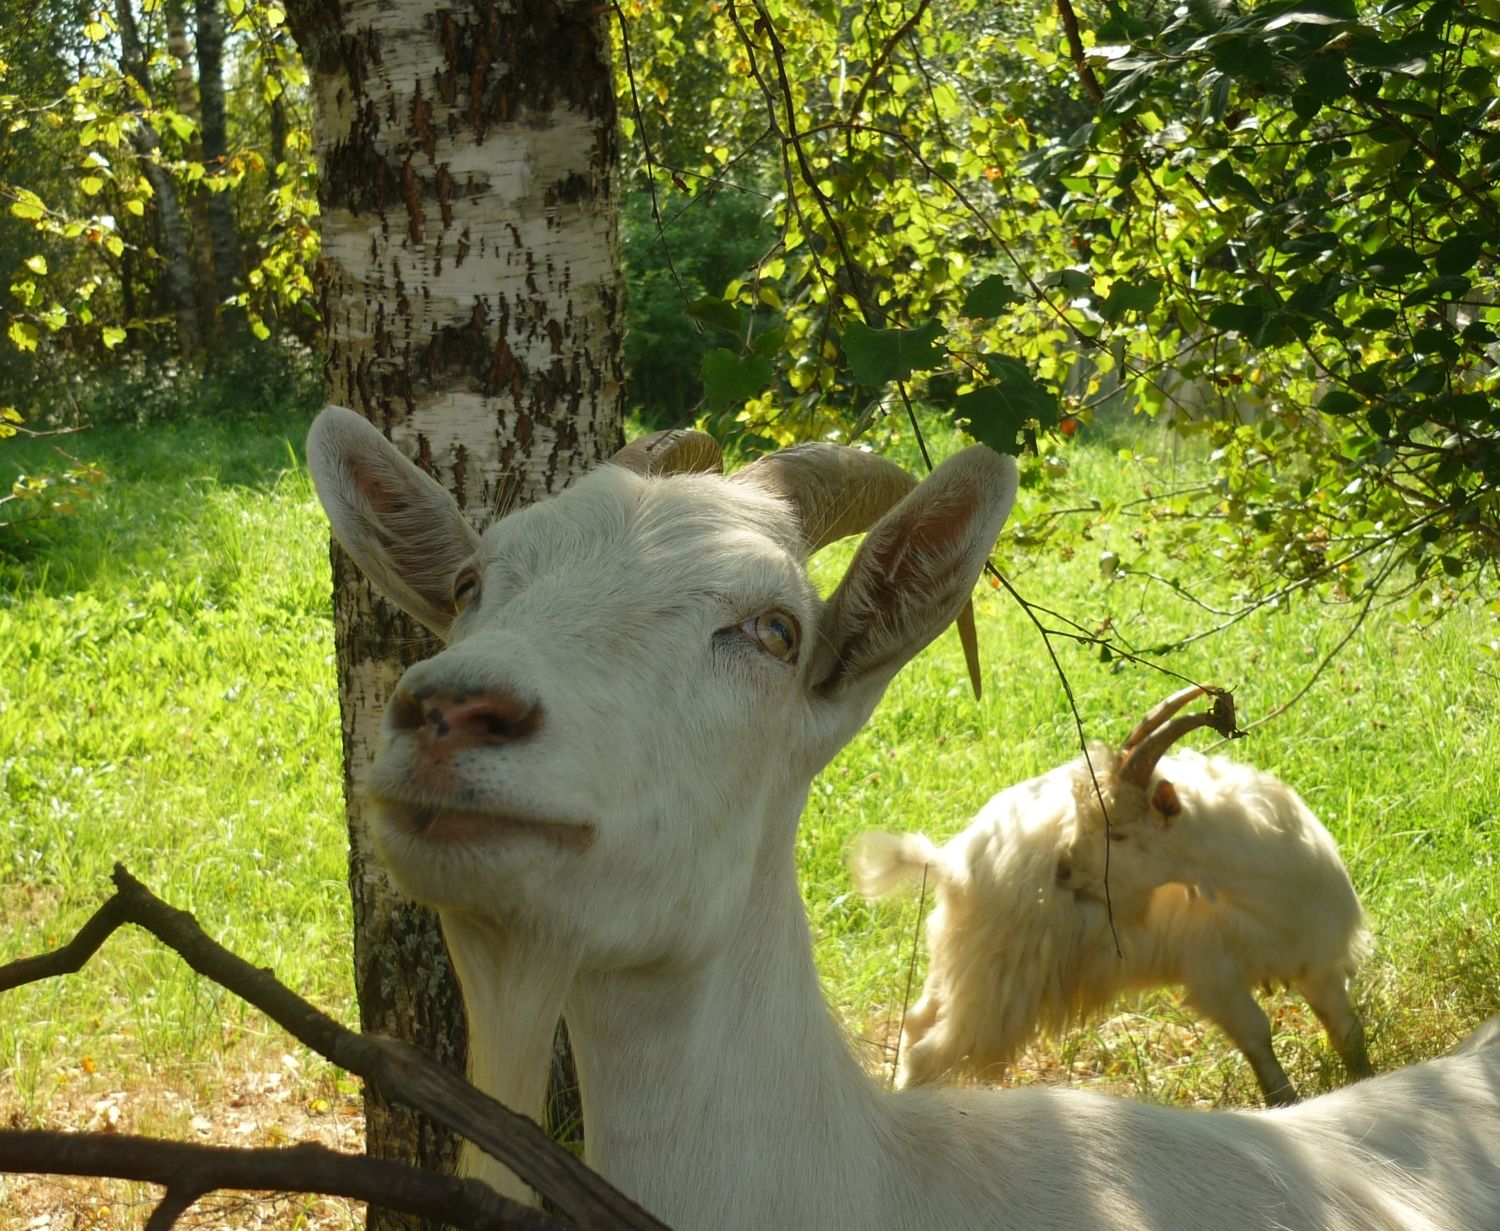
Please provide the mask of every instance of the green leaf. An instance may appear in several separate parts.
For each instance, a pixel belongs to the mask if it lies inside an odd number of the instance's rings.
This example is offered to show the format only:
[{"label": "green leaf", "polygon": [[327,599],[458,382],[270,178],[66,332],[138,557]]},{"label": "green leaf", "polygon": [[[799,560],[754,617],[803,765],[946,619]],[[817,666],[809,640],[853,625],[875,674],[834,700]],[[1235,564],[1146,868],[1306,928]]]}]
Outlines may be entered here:
[{"label": "green leaf", "polygon": [[945,360],[945,353],[933,343],[944,333],[941,324],[935,320],[915,329],[873,329],[858,321],[850,321],[843,337],[843,347],[856,381],[862,386],[880,386],[893,379],[904,380],[915,370],[927,370],[941,365]]},{"label": "green leaf", "polygon": [[986,278],[969,291],[960,310],[960,315],[965,317],[987,319],[1000,315],[1009,305],[1020,302],[1022,297],[1014,290],[1007,279],[1000,275],[993,275]]},{"label": "green leaf", "polygon": [[737,306],[717,297],[707,296],[690,303],[685,309],[687,314],[706,323],[738,335],[742,333],[744,328],[743,318]]},{"label": "green leaf", "polygon": [[116,327],[103,327],[103,344],[109,349],[113,349],[126,339],[127,333],[125,329]]},{"label": "green leaf", "polygon": [[1433,260],[1434,268],[1439,275],[1462,275],[1472,268],[1482,254],[1483,236],[1466,234],[1451,237],[1440,245]]},{"label": "green leaf", "polygon": [[1488,419],[1493,405],[1484,393],[1472,392],[1463,394],[1456,394],[1444,400],[1445,407],[1461,420],[1479,420]]},{"label": "green leaf", "polygon": [[1024,392],[1018,395],[1009,392],[1002,386],[987,386],[958,397],[953,419],[975,440],[999,452],[1016,456],[1020,451],[1019,436],[1027,421],[1035,417],[1028,395]]},{"label": "green leaf", "polygon": [[1117,280],[1105,300],[1098,305],[1098,311],[1106,321],[1113,323],[1127,311],[1149,312],[1158,302],[1163,284],[1160,279],[1151,279],[1132,286]]},{"label": "green leaf", "polygon": [[1093,275],[1087,271],[1066,268],[1050,272],[1043,280],[1044,285],[1050,287],[1060,286],[1071,295],[1080,295],[1085,293],[1092,287]]},{"label": "green leaf", "polygon": [[987,354],[981,357],[998,382],[957,397],[953,418],[969,435],[997,451],[1014,455],[1019,452],[1019,434],[1029,421],[1035,421],[1042,428],[1054,427],[1060,420],[1060,408],[1057,396],[1034,379],[1029,368],[1022,360],[1007,355]]},{"label": "green leaf", "polygon": [[1310,94],[1320,104],[1333,101],[1347,94],[1352,84],[1344,65],[1343,59],[1336,55],[1319,55],[1311,58],[1303,66],[1303,79]]},{"label": "green leaf", "polygon": [[1382,307],[1375,307],[1367,310],[1353,322],[1354,327],[1373,330],[1379,330],[1388,328],[1398,320],[1398,313],[1394,309]]},{"label": "green leaf", "polygon": [[1265,309],[1257,306],[1245,304],[1220,304],[1209,311],[1207,318],[1208,322],[1213,328],[1247,334],[1264,321],[1266,314]]},{"label": "green leaf", "polygon": [[764,358],[768,358],[777,353],[783,348],[786,334],[786,329],[772,329],[757,335],[753,340],[752,349],[755,354]]},{"label": "green leaf", "polygon": [[718,348],[704,355],[701,368],[701,377],[707,397],[714,408],[718,410],[751,397],[766,387],[773,375],[773,365],[766,359],[759,356],[743,356],[725,348]]},{"label": "green leaf", "polygon": [[1425,270],[1425,263],[1422,257],[1409,247],[1397,244],[1384,247],[1372,255],[1364,258],[1361,262],[1363,268],[1382,284],[1396,284]]},{"label": "green leaf", "polygon": [[34,273],[40,276],[45,276],[48,272],[48,267],[46,259],[43,255],[38,254],[25,259],[23,263],[26,267]]},{"label": "green leaf", "polygon": [[1317,404],[1317,408],[1324,413],[1335,415],[1348,415],[1353,413],[1363,405],[1362,400],[1353,394],[1342,390],[1334,390],[1324,395]]},{"label": "green leaf", "polygon": [[24,352],[34,352],[37,348],[38,330],[29,323],[17,320],[12,322],[7,332],[10,339],[18,349]]}]

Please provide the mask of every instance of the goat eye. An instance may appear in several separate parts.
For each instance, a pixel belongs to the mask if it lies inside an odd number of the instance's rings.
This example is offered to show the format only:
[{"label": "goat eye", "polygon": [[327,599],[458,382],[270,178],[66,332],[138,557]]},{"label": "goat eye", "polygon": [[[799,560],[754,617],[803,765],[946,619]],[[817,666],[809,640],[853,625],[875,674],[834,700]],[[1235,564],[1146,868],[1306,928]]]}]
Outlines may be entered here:
[{"label": "goat eye", "polygon": [[782,609],[772,609],[747,620],[739,627],[768,653],[784,662],[795,662],[800,639],[800,628],[794,616]]},{"label": "goat eye", "polygon": [[479,594],[480,576],[478,569],[471,565],[460,571],[455,580],[454,587],[454,602],[455,612],[460,612]]}]

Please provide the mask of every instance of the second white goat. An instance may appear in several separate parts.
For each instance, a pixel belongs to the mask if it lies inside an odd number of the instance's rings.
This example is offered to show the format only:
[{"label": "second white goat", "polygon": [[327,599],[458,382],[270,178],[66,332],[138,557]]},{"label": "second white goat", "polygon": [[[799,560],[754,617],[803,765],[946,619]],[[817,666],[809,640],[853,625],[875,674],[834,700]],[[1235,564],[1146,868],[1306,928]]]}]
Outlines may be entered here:
[{"label": "second white goat", "polygon": [[924,872],[936,903],[926,926],[930,968],[922,998],[905,1017],[897,1085],[921,1085],[953,1071],[979,1075],[1008,1064],[1040,1030],[1057,1031],[1130,991],[1183,985],[1189,1005],[1222,1028],[1248,1059],[1269,1105],[1295,1102],[1296,1091],[1274,1053],[1269,1022],[1251,988],[1283,982],[1298,989],[1318,1016],[1352,1078],[1371,1076],[1362,1025],[1346,990],[1370,944],[1361,907],[1332,838],[1294,790],[1269,773],[1225,759],[1185,752],[1163,757],[1169,746],[1188,731],[1213,721],[1210,712],[1172,716],[1202,691],[1194,688],[1176,694],[1147,715],[1120,751],[1098,746],[1076,761],[993,796],[968,828],[940,849],[921,834],[868,833],[856,842],[851,859],[856,885],[868,897]]}]

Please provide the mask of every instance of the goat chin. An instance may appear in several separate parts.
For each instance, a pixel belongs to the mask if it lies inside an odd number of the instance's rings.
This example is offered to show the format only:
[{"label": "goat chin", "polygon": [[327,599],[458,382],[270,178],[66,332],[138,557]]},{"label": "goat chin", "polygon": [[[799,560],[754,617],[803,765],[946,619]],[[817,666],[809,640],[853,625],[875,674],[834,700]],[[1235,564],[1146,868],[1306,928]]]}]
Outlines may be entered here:
[{"label": "goat chin", "polygon": [[[895,672],[961,614],[1016,495],[1015,464],[977,445],[946,459],[918,486],[856,450],[807,444],[728,479],[698,472],[656,479],[638,447],[629,466],[602,466],[554,499],[502,518],[477,537],[446,493],[357,414],[330,407],[309,436],[309,469],[341,543],[381,590],[449,643],[402,678],[371,777],[381,796],[593,827],[593,841],[567,846],[535,836],[431,842],[396,819],[375,837],[399,884],[440,909],[466,999],[474,1080],[523,1112],[538,1114],[557,1012],[565,1013],[577,1054],[589,1162],[678,1231],[749,1231],[781,1226],[829,1231],[1204,1228],[1449,1231],[1500,1227],[1500,1048],[1484,1046],[1369,1081],[1282,1113],[1200,1113],[1061,1090],[886,1092],[861,1069],[820,990],[796,864],[797,827],[812,777],[866,719]],[[868,530],[844,578],[825,602],[810,584],[804,556],[832,537]]]}]

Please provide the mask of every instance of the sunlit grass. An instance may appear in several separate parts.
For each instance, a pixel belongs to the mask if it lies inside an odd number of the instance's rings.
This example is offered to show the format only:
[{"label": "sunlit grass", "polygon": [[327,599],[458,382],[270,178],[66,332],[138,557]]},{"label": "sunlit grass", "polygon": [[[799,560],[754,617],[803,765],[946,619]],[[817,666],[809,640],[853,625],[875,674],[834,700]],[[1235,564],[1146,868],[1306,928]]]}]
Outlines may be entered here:
[{"label": "sunlit grass", "polygon": [[[285,439],[299,444],[306,424],[290,421],[271,431],[188,425],[170,434],[100,436],[92,448],[116,476],[97,507],[43,529],[6,568],[0,605],[0,905],[6,924],[0,959],[36,951],[68,935],[104,895],[117,858],[173,902],[197,912],[211,933],[348,1021],[353,1019],[339,742],[325,524]],[[1296,785],[1339,840],[1373,920],[1379,946],[1358,987],[1378,1067],[1437,1052],[1500,1003],[1494,808],[1500,761],[1491,615],[1463,610],[1425,630],[1377,611],[1307,698],[1234,749]],[[842,850],[865,827],[924,829],[939,839],[958,831],[991,793],[1075,755],[1078,737],[1059,682],[1034,629],[1004,593],[984,588],[978,600],[986,696],[974,704],[951,631],[902,673],[865,731],[816,782],[799,844],[803,881],[828,996],[856,1035],[892,1042],[912,957],[915,898],[869,905],[852,893]],[[83,974],[7,994],[0,1020],[0,1080],[27,1107],[88,1060],[134,1081],[160,1070],[214,1064],[237,1048],[285,1045],[254,1013],[193,976],[151,942],[121,934]],[[1192,1021],[1167,993],[1034,1053],[1021,1079],[1086,1080],[1176,1101],[1256,1102],[1247,1068],[1217,1032]],[[1287,700],[1347,629],[1350,609],[1299,606],[1253,618],[1164,662],[1187,677],[1235,687],[1243,722]],[[1130,527],[1099,530],[1091,552],[1041,554],[1017,575],[1021,590],[1090,626],[1198,628],[1201,614],[1163,588],[1101,578],[1096,555]],[[1058,643],[1090,736],[1115,740],[1175,682],[1145,667],[1099,663],[1096,652]],[[1340,1081],[1339,1067],[1295,999],[1273,996],[1279,1051],[1294,1079],[1310,1090]],[[1068,453],[1080,491],[1122,492],[1150,477],[1096,446]],[[843,544],[816,562],[821,583],[832,585],[852,549]]]}]

